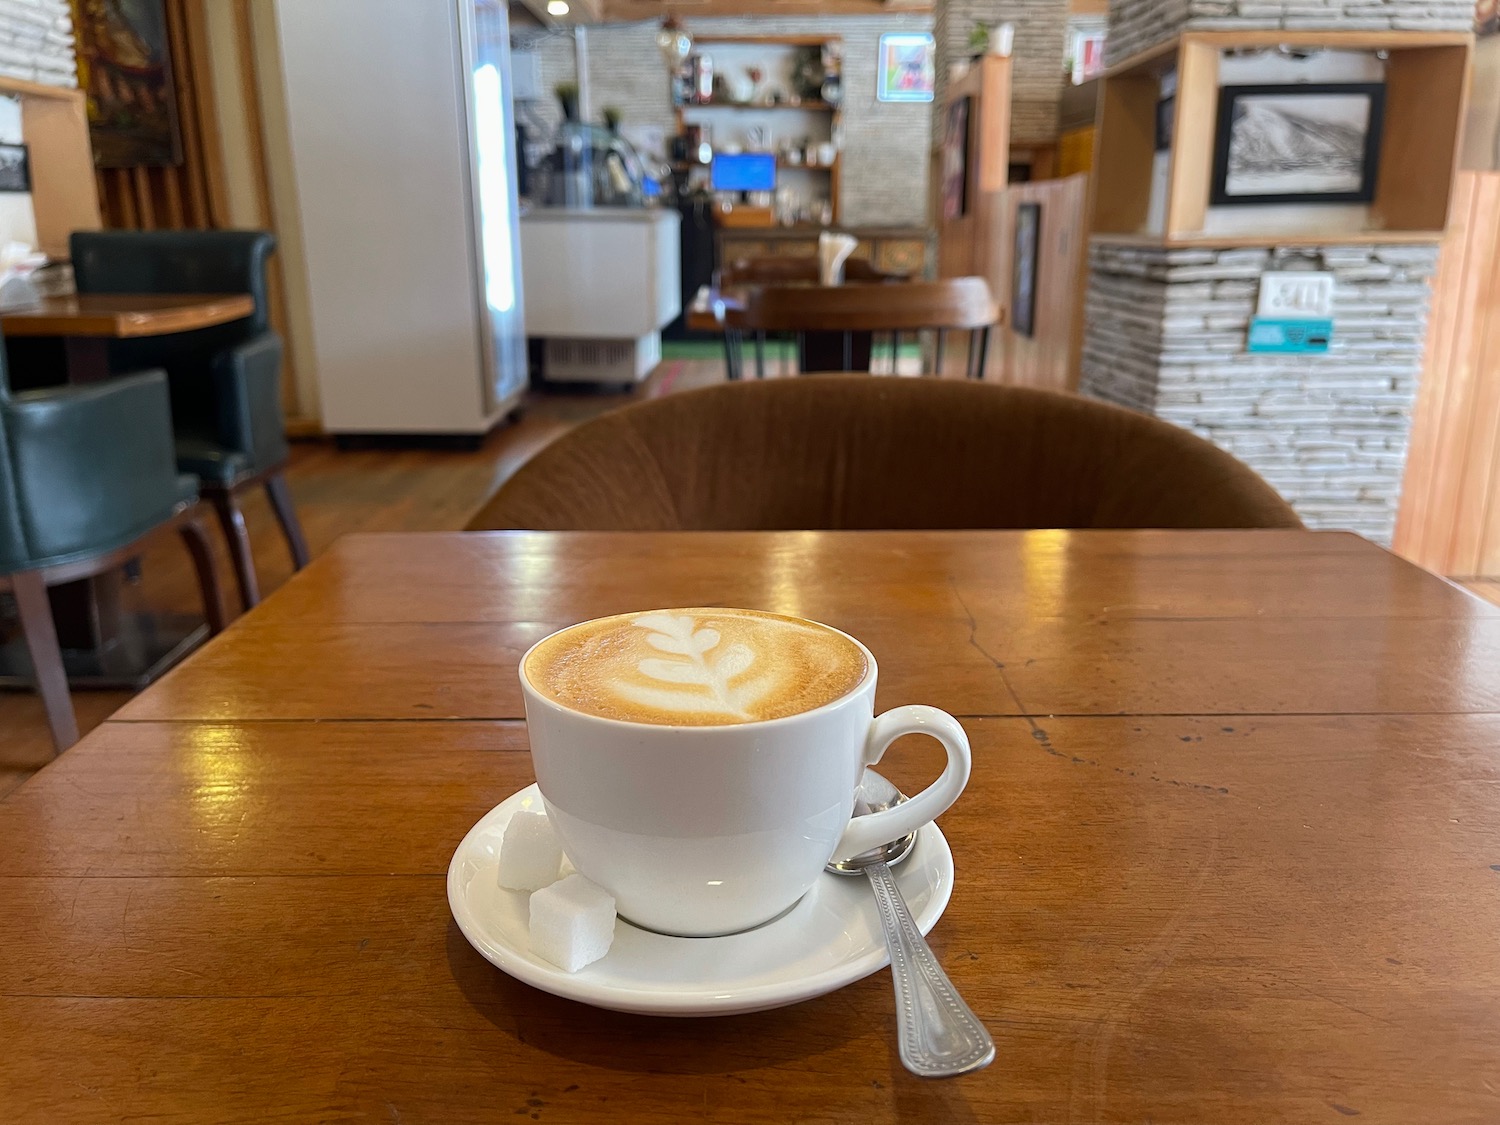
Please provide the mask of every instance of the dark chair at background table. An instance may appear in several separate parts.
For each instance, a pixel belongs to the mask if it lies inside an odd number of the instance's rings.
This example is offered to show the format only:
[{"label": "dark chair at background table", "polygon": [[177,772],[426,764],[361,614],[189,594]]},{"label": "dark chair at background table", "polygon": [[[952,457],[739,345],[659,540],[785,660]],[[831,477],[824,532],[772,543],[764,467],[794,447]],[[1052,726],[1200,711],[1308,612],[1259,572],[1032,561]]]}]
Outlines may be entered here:
[{"label": "dark chair at background table", "polygon": [[1300,528],[1299,518],[1272,488],[1234,457],[1187,431],[1142,414],[1076,396],[965,381],[838,375],[715,386],[647,401],[602,416],[565,434],[523,466],[470,522],[468,530],[784,530],[799,529]]},{"label": "dark chair at background table", "polygon": [[192,555],[211,633],[222,631],[224,617],[211,548],[198,514],[196,480],[175,470],[166,377],[158,370],[85,386],[10,394],[0,365],[0,589],[12,592],[56,749],[60,752],[79,739],[47,587],[99,575],[139,555],[151,536],[175,527]]},{"label": "dark chair at background table", "polygon": [[761,333],[775,331],[840,333],[844,350],[835,370],[848,371],[859,369],[853,349],[857,333],[887,333],[890,338],[893,369],[903,333],[935,332],[939,371],[945,351],[947,331],[969,332],[967,376],[983,379],[991,328],[999,321],[999,309],[986,281],[978,276],[899,284],[847,284],[839,286],[761,285],[747,289],[741,308],[725,317],[726,329]]},{"label": "dark chair at background table", "polygon": [[[747,256],[734,259],[720,267],[717,284],[720,289],[762,285],[817,285],[820,275],[818,258],[810,256]],[[844,283],[900,283],[907,281],[907,276],[879,271],[867,259],[850,258],[843,264]],[[820,369],[809,366],[809,360],[830,352],[833,347],[842,358],[842,341],[820,339],[826,334],[795,332],[799,370]],[[743,368],[740,334],[737,329],[726,327],[724,334],[726,373],[730,379],[742,378]],[[849,368],[868,369],[872,350],[870,334],[861,332],[851,340]],[[758,378],[764,378],[767,331],[755,331],[754,336],[756,373]]]},{"label": "dark chair at background table", "polygon": [[152,367],[165,368],[170,384],[178,467],[198,478],[201,495],[213,505],[228,540],[242,599],[247,610],[260,601],[248,532],[236,497],[246,488],[263,484],[287,540],[295,568],[304,567],[310,557],[283,472],[289,453],[281,410],[282,339],[270,328],[266,262],[276,243],[271,234],[255,231],[197,231],[141,232],[76,232],[70,240],[74,272],[79,293],[250,293],[256,306],[251,317],[224,325],[168,336],[119,340],[111,344],[111,368],[118,373]]}]

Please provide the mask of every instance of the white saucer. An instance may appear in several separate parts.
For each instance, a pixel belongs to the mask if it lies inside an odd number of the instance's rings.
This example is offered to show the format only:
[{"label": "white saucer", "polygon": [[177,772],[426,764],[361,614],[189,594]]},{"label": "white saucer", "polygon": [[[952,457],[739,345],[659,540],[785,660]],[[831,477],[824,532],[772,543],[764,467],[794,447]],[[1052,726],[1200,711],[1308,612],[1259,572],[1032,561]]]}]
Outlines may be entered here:
[{"label": "white saucer", "polygon": [[[605,958],[571,974],[529,953],[529,895],[497,886],[497,858],[503,831],[516,810],[546,811],[534,784],[507,799],[483,817],[466,835],[450,863],[447,886],[450,908],[465,938],[488,960],[512,976],[539,989],[598,1007],[634,1013],[676,1016],[728,1015],[777,1008],[828,993],[881,969],[889,962],[871,888],[866,879],[823,874],[805,897],[787,913],[755,930],[723,937],[685,938],[660,935],[617,920],[614,944]],[[949,902],[954,880],[953,856],[940,829],[932,823],[920,830],[913,852],[893,872],[922,933],[930,931]]]}]

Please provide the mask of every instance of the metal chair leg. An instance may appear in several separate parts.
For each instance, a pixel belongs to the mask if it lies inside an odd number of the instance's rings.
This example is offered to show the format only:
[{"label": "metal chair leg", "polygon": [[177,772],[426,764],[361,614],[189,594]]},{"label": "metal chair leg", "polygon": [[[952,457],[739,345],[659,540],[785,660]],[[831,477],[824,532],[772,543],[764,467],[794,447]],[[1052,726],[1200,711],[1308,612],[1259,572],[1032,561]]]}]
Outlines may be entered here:
[{"label": "metal chair leg", "polygon": [[178,528],[179,534],[190,554],[195,570],[204,607],[205,616],[211,635],[217,635],[227,626],[221,590],[206,530],[200,520],[195,517],[183,522]]},{"label": "metal chair leg", "polygon": [[273,510],[286,538],[292,558],[294,569],[299,570],[305,567],[310,560],[310,555],[284,474],[277,471],[265,480],[265,488]]},{"label": "metal chair leg", "polygon": [[733,381],[737,379],[734,349],[734,332],[726,328],[723,333],[722,342],[723,346],[726,380]]},{"label": "metal chair leg", "polygon": [[984,381],[987,361],[991,330],[987,325],[980,333],[978,360],[976,379],[980,381]]},{"label": "metal chair leg", "polygon": [[260,599],[250,540],[243,515],[232,492],[226,489],[215,489],[204,494],[213,506],[225,535],[245,610],[253,609]]},{"label": "metal chair leg", "polygon": [[852,332],[846,330],[842,335],[842,367],[843,371],[848,372],[852,370],[852,358],[853,354],[852,341]]},{"label": "metal chair leg", "polygon": [[10,576],[11,587],[18,609],[24,637],[32,662],[36,684],[44,705],[55,750],[59,754],[79,741],[79,733],[45,583],[39,573],[23,571]]},{"label": "metal chair leg", "polygon": [[946,329],[936,329],[936,348],[932,373],[940,377],[942,375],[945,357],[946,343]]},{"label": "metal chair leg", "polygon": [[755,358],[756,376],[758,380],[765,380],[765,355],[766,335],[765,331],[757,330],[755,334]]}]

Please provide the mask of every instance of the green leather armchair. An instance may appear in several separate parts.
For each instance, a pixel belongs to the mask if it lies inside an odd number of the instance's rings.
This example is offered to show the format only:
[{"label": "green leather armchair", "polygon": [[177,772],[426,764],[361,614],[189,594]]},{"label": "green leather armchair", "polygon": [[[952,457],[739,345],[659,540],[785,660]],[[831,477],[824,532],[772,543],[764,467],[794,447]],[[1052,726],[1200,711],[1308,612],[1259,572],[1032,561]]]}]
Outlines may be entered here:
[{"label": "green leather armchair", "polygon": [[177,334],[115,341],[111,346],[111,369],[120,372],[159,367],[166,371],[170,388],[178,469],[197,477],[202,496],[213,505],[226,534],[245,608],[252,608],[260,598],[249,538],[237,497],[245,488],[263,484],[285,534],[296,569],[307,564],[308,550],[283,472],[289,453],[281,411],[282,340],[270,327],[266,263],[276,244],[273,236],[263,231],[74,232],[70,249],[79,293],[249,293],[256,304],[251,316],[229,324]]},{"label": "green leather armchair", "polygon": [[57,751],[77,742],[78,733],[46,587],[97,575],[139,555],[147,539],[165,528],[177,528],[192,555],[212,633],[224,628],[224,615],[210,547],[198,515],[196,481],[178,473],[174,464],[166,376],[158,370],[96,384],[11,394],[0,358],[0,588],[12,592]]}]

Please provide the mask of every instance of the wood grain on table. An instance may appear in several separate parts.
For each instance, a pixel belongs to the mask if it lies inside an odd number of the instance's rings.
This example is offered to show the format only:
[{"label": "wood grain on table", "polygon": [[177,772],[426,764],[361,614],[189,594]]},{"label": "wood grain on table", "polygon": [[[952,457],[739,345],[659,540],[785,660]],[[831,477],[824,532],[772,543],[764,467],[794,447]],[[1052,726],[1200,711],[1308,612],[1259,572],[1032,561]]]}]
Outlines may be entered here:
[{"label": "wood grain on table", "polygon": [[38,303],[0,312],[0,329],[9,337],[74,336],[121,338],[162,335],[209,327],[248,317],[254,312],[254,298],[246,294],[80,294],[42,298]]},{"label": "wood grain on table", "polygon": [[[0,1117],[7,1121],[204,1120],[890,1122],[1477,1122],[1500,1118],[1500,617],[1493,607],[1351,536],[1291,532],[364,536],[349,539],[1,804]],[[531,990],[494,969],[466,944],[447,912],[444,873],[456,843],[485,811],[533,779],[513,681],[522,643],[557,624],[598,613],[694,602],[743,604],[806,614],[852,628],[880,658],[884,701],[962,704],[975,752],[971,788],[942,821],[958,867],[955,896],[930,939],[945,967],[998,1042],[991,1068],[948,1083],[917,1080],[899,1067],[890,981],[883,972],[816,1001],[753,1016],[676,1021],[601,1012]],[[908,792],[938,771],[941,750],[908,738],[881,765]]]}]

